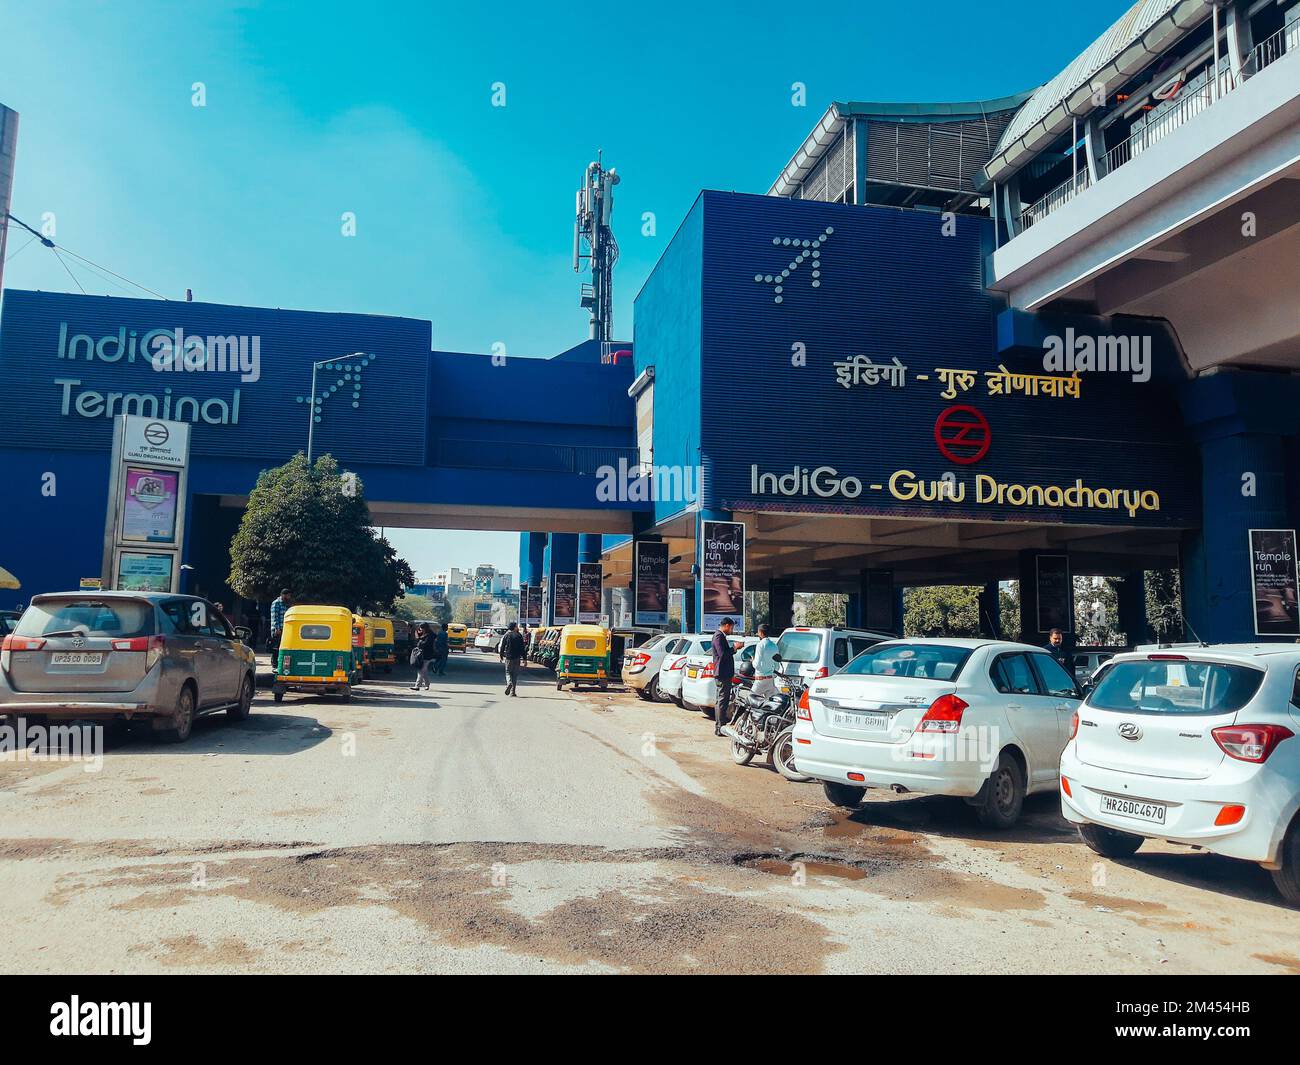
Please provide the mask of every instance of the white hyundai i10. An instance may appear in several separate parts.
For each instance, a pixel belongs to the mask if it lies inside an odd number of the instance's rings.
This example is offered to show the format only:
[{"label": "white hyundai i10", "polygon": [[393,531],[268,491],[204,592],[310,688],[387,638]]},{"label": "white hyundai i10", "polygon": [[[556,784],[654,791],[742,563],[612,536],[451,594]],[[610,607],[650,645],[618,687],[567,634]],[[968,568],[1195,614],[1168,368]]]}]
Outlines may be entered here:
[{"label": "white hyundai i10", "polygon": [[814,681],[801,698],[794,730],[794,761],[799,772],[822,780],[827,797],[836,805],[852,807],[861,802],[868,787],[965,797],[976,808],[981,821],[990,827],[1007,828],[1018,820],[1025,794],[1055,789],[1060,756],[1081,692],[1074,678],[1042,648],[1009,642],[969,639],[909,639],[879,643],[856,656],[837,675]]},{"label": "white hyundai i10", "polygon": [[1130,857],[1146,838],[1161,839],[1259,863],[1270,869],[1279,891],[1291,905],[1300,905],[1300,739],[1300,649],[1283,644],[1209,646],[1122,654],[1109,661],[1076,716],[1060,769],[1062,811],[1092,849],[1107,857]]}]

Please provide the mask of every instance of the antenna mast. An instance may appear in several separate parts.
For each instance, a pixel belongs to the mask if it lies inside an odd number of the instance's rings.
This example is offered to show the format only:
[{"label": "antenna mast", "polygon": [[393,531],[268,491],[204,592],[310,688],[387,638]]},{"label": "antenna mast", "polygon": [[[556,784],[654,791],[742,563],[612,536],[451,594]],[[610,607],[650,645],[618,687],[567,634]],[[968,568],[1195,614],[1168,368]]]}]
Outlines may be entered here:
[{"label": "antenna mast", "polygon": [[[590,310],[589,339],[610,341],[612,331],[612,272],[618,257],[618,246],[612,231],[613,187],[621,181],[615,170],[604,168],[598,151],[598,159],[588,165],[576,197],[576,212],[574,229],[573,260],[575,272],[582,272],[584,260],[590,265],[591,283],[582,283],[580,305]],[[584,241],[588,250],[583,252]]]}]

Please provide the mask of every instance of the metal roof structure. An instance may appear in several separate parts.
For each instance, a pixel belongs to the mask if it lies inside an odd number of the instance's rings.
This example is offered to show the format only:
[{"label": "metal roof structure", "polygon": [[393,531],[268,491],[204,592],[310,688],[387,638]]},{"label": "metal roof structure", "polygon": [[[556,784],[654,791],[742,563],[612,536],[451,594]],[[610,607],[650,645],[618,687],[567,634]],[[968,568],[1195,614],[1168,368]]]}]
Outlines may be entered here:
[{"label": "metal roof structure", "polygon": [[985,172],[991,181],[1002,180],[1033,156],[1073,121],[1093,110],[1092,96],[1099,88],[1109,92],[1148,65],[1173,42],[1212,16],[1213,0],[1137,0],[1126,13],[1064,69],[1034,93],[1006,129]]}]

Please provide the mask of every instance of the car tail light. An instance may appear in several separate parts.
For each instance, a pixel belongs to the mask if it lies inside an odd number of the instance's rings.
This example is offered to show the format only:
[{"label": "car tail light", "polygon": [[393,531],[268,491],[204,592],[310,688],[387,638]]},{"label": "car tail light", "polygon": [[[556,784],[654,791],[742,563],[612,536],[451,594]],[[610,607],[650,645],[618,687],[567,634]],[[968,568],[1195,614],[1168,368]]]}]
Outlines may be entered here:
[{"label": "car tail light", "polygon": [[146,653],[146,671],[151,669],[162,658],[165,651],[165,638],[161,635],[114,639],[110,641],[111,650],[116,651],[141,652]]},{"label": "car tail light", "polygon": [[848,772],[846,775],[849,780],[857,782],[864,782],[865,778],[863,774],[858,772]]},{"label": "car tail light", "polygon": [[638,666],[645,666],[650,660],[650,655],[642,652],[637,652],[634,657],[632,664]]},{"label": "car tail light", "polygon": [[1212,730],[1212,736],[1223,751],[1235,759],[1255,763],[1264,763],[1275,748],[1284,740],[1295,735],[1288,729],[1277,724],[1223,726]]},{"label": "car tail light", "polygon": [[1220,827],[1235,825],[1241,822],[1246,812],[1246,806],[1239,804],[1228,804],[1223,806],[1216,817],[1214,824]]},{"label": "car tail light", "polygon": [[1077,735],[1080,721],[1079,714],[1076,710],[1072,715],[1069,739],[1074,740]]},{"label": "car tail light", "polygon": [[956,733],[960,728],[963,713],[969,704],[954,694],[947,694],[936,698],[918,725],[918,732]]},{"label": "car tail light", "polygon": [[806,688],[802,693],[797,704],[796,715],[797,719],[808,721],[812,720],[810,705],[809,693]]},{"label": "car tail light", "polygon": [[1185,655],[1173,654],[1151,654],[1147,656],[1149,661],[1177,661],[1186,662],[1190,660]]},{"label": "car tail light", "polygon": [[711,663],[703,667],[700,676],[703,678],[711,678],[715,677],[716,673],[714,665]]},{"label": "car tail light", "polygon": [[685,662],[684,658],[676,660],[672,665],[668,666],[668,671],[674,671],[682,669]]},{"label": "car tail light", "polygon": [[829,675],[829,668],[824,666],[819,668],[814,677],[814,680],[827,678]]},{"label": "car tail light", "polygon": [[7,651],[33,651],[42,649],[46,645],[46,640],[42,638],[27,638],[10,635],[5,637],[0,645],[0,650]]},{"label": "car tail light", "polygon": [[1060,779],[1060,786],[1065,795],[1072,798],[1072,792],[1068,778],[1062,776]]}]

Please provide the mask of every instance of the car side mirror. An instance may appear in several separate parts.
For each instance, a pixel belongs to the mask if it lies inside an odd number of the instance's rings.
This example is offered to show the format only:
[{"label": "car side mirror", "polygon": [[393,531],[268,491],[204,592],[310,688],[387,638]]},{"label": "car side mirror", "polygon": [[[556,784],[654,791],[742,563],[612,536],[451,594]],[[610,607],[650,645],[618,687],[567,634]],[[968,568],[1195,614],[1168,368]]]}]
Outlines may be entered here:
[{"label": "car side mirror", "polygon": [[251,640],[252,634],[251,629],[245,626],[238,626],[234,628],[234,633],[237,638],[243,641]]}]

